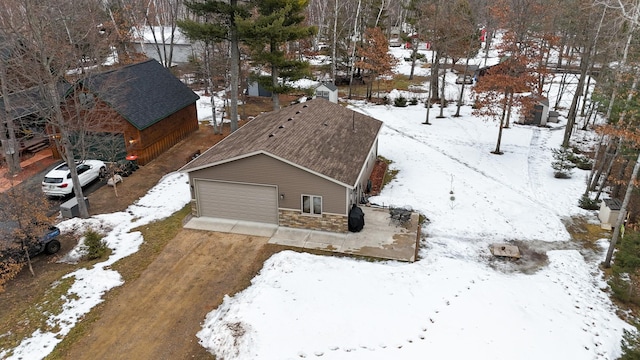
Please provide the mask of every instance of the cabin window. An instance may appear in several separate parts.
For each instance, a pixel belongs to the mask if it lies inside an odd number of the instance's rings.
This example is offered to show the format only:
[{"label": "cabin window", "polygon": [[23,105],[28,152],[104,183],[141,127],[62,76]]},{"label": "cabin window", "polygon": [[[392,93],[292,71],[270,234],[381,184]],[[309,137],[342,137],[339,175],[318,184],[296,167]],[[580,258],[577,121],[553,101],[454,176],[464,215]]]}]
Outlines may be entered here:
[{"label": "cabin window", "polygon": [[329,91],[325,91],[319,90],[317,92],[317,97],[326,98],[324,99],[329,99]]}]

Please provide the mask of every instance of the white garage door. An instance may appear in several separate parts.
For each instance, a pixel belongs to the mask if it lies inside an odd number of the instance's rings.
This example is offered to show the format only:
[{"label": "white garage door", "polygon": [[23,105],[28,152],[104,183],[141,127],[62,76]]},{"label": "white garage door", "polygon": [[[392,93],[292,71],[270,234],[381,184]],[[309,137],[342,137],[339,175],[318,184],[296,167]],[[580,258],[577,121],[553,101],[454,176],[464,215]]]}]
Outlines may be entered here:
[{"label": "white garage door", "polygon": [[277,203],[277,192],[275,186],[270,186],[223,182],[198,180],[196,183],[196,194],[198,202],[200,216],[239,220],[269,223],[278,223]]}]

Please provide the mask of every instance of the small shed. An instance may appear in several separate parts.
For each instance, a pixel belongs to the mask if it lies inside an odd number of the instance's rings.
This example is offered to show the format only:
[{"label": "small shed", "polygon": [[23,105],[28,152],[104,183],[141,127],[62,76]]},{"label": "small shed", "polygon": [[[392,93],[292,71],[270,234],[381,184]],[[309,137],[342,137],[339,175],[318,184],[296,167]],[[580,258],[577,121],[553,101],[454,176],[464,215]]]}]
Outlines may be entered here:
[{"label": "small shed", "polygon": [[264,88],[260,85],[258,81],[249,81],[247,85],[247,95],[250,96],[271,97],[272,93],[268,90]]},{"label": "small shed", "polygon": [[541,98],[537,99],[534,105],[532,110],[528,114],[524,114],[521,118],[519,122],[522,124],[529,125],[546,126],[549,118],[549,102],[547,98]]},{"label": "small shed", "polygon": [[323,98],[333,103],[338,103],[338,88],[334,84],[330,83],[324,83],[320,85],[315,89],[316,97],[319,98]]},{"label": "small shed", "polygon": [[549,111],[548,114],[548,122],[557,123],[559,122],[559,113],[556,111]]},{"label": "small shed", "polygon": [[615,224],[619,215],[622,204],[620,200],[616,199],[604,199],[601,204],[598,216],[601,223],[601,228],[611,230]]}]

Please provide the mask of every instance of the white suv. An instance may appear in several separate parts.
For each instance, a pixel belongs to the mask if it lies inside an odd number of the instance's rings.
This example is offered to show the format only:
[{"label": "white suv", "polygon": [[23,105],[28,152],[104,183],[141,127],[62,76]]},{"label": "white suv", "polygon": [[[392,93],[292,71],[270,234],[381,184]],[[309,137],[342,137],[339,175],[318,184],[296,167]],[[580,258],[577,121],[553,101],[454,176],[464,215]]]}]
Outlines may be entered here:
[{"label": "white suv", "polygon": [[[62,163],[46,174],[42,184],[42,189],[45,195],[54,197],[55,196],[63,197],[72,193],[73,191],[73,186],[70,171],[66,163]],[[97,179],[104,176],[106,172],[106,167],[103,161],[97,160],[86,160],[76,163],[79,178],[81,186],[83,187]]]}]

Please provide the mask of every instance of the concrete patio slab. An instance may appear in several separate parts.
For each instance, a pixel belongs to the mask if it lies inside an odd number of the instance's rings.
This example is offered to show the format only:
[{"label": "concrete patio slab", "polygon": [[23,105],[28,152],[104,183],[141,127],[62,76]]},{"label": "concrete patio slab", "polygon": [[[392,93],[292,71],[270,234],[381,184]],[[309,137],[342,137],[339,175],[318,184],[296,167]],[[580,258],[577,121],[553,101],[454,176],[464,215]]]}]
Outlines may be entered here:
[{"label": "concrete patio slab", "polygon": [[273,236],[278,228],[276,224],[271,224],[225,219],[201,217],[193,217],[183,226],[186,228],[191,229],[213,231],[239,234],[255,236],[268,237]]},{"label": "concrete patio slab", "polygon": [[418,213],[413,213],[409,222],[398,224],[390,220],[388,209],[369,207],[362,207],[365,217],[365,225],[362,231],[354,233],[339,233],[282,227],[272,224],[209,218],[192,218],[183,226],[187,228],[259,236],[270,237],[269,243],[293,247],[326,251],[375,258],[412,262],[416,260],[416,249],[418,242]]},{"label": "concrete patio slab", "polygon": [[230,231],[234,233],[256,236],[268,237],[272,237],[278,229],[278,225],[274,224],[269,224],[252,222],[244,221],[238,221]]},{"label": "concrete patio slab", "polygon": [[275,233],[271,238],[274,243],[285,244],[282,242],[291,241],[296,244],[306,241],[309,236],[310,231],[305,229],[299,229],[284,227],[279,227]]},{"label": "concrete patio slab", "polygon": [[236,221],[223,219],[203,217],[192,217],[184,226],[185,228],[199,230],[205,230],[219,232],[230,232],[234,225],[235,225]]}]

